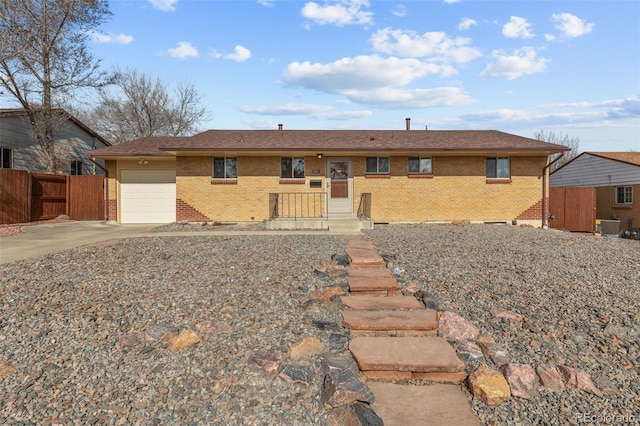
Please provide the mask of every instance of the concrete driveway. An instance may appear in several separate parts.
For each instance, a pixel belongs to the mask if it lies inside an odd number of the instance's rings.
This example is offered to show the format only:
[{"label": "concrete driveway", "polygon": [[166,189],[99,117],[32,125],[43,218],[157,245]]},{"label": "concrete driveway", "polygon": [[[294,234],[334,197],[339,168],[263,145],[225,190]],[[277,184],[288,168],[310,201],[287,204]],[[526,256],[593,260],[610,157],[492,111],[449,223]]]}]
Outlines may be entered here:
[{"label": "concrete driveway", "polygon": [[112,239],[142,235],[163,224],[142,224],[128,225],[112,224],[101,221],[80,221],[76,222],[56,223],[49,224],[24,226],[21,234],[0,238],[0,264],[65,250],[84,245]]}]

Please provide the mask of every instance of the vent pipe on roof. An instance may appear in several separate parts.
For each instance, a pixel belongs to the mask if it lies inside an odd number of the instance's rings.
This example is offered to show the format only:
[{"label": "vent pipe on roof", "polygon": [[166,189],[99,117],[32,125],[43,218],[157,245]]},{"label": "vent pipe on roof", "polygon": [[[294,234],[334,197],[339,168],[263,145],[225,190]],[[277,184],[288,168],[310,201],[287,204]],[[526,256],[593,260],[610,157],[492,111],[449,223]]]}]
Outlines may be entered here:
[{"label": "vent pipe on roof", "polygon": [[278,130],[283,130],[283,124],[278,124]]},{"label": "vent pipe on roof", "polygon": [[406,131],[410,131],[410,124],[411,118],[406,118]]}]

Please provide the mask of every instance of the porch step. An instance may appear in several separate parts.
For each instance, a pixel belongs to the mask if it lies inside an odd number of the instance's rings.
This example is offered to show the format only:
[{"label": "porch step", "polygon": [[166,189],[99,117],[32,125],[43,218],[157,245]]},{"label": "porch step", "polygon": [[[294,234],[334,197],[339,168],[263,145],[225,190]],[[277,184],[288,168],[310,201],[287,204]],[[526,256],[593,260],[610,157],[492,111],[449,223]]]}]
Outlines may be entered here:
[{"label": "porch step", "polygon": [[351,295],[347,296],[342,296],[341,299],[342,303],[347,307],[357,311],[373,311],[378,310],[382,311],[397,310],[404,310],[423,309],[424,305],[419,300],[412,296],[394,295],[396,296],[384,296]]},{"label": "porch step", "polygon": [[390,270],[386,269],[349,269],[347,272],[347,282],[349,286],[349,291],[354,294],[363,295],[378,295],[382,296],[395,295],[397,290],[398,284],[397,280],[392,276]]},{"label": "porch step", "polygon": [[428,380],[449,383],[461,383],[466,377],[465,364],[457,357],[455,349],[443,338],[434,336],[424,336],[422,337],[357,337],[351,340],[349,348],[361,371],[368,377],[373,379],[394,380]]},{"label": "porch step", "polygon": [[378,382],[368,382],[367,385],[375,395],[376,401],[370,406],[383,421],[385,426],[401,426],[427,424],[437,426],[479,426],[480,422],[473,412],[465,392],[458,386],[447,384],[436,384],[429,386],[406,385]]},{"label": "porch step", "polygon": [[355,247],[348,244],[344,251],[350,259],[350,268],[369,268],[371,269],[386,268],[386,264],[384,260],[377,252],[372,249]]},{"label": "porch step", "polygon": [[437,331],[438,324],[437,320],[436,311],[429,309],[419,309],[421,310],[401,311],[342,311],[343,322],[343,326],[350,329],[354,335],[363,334],[381,336],[413,336],[434,335]]}]

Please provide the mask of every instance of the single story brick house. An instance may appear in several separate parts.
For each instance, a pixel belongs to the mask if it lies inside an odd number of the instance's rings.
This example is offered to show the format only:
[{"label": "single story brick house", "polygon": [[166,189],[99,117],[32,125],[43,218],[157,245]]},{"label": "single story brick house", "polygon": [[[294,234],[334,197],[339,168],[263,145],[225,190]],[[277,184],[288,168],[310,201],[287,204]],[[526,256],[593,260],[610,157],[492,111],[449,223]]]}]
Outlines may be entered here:
[{"label": "single story brick house", "polygon": [[109,219],[124,223],[162,223],[178,221],[211,222],[248,222],[288,220],[291,227],[292,221],[354,216],[376,222],[444,222],[458,220],[485,222],[527,223],[536,226],[542,226],[550,154],[566,151],[566,147],[497,131],[455,131],[411,130],[408,118],[405,130],[285,130],[280,124],[277,130],[211,130],[189,137],[148,137],[89,152],[90,157],[105,160],[109,183],[108,187]]},{"label": "single story brick house", "polygon": [[[550,186],[565,188],[595,188],[595,218],[602,220],[620,220],[620,231],[629,231],[640,228],[640,203],[638,199],[640,192],[640,152],[584,152],[554,171],[550,176]],[[584,208],[593,208],[591,205]]]}]

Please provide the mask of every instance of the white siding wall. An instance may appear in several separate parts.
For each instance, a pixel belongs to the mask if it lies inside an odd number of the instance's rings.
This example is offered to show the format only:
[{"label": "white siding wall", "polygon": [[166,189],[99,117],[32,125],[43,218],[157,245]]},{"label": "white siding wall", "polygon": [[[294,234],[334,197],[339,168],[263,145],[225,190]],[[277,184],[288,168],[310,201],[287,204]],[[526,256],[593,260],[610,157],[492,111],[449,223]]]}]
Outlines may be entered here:
[{"label": "white siding wall", "polygon": [[640,184],[640,166],[633,165],[584,153],[563,167],[551,174],[550,179],[550,187],[593,187],[614,186]]}]

